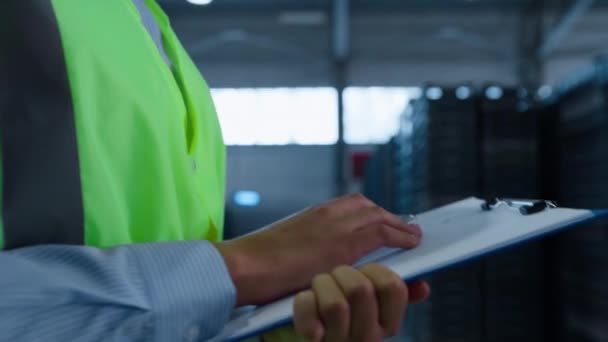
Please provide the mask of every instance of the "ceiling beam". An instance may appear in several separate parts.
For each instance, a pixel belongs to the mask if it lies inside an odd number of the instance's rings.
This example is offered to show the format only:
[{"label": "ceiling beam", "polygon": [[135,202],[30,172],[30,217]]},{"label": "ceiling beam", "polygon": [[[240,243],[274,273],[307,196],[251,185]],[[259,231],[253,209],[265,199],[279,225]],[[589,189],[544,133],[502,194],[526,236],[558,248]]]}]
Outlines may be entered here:
[{"label": "ceiling beam", "polygon": [[305,11],[326,10],[329,6],[321,1],[301,1],[282,4],[278,4],[274,2],[256,1],[245,1],[234,3],[224,3],[218,0],[206,6],[193,5],[184,0],[182,1],[158,0],[159,3],[170,17],[181,16],[194,16],[198,17],[202,15],[232,15],[236,13],[249,14],[260,14],[277,13],[283,11]]},{"label": "ceiling beam", "polygon": [[576,0],[574,4],[569,9],[562,17],[558,23],[546,37],[538,52],[540,58],[545,59],[549,57],[559,46],[568,34],[570,34],[580,19],[590,10],[594,3],[594,0]]},{"label": "ceiling beam", "polygon": [[[333,6],[333,0],[279,1],[256,0],[228,1],[217,0],[206,6],[199,6],[190,4],[185,0],[158,0],[159,4],[165,9],[170,16],[230,15],[236,13],[250,14],[254,13],[263,14],[270,12],[293,11],[306,11],[327,10]],[[361,13],[392,13],[396,11],[429,10],[449,10],[463,13],[480,10],[507,10],[518,9],[531,0],[483,1],[443,0],[439,3],[435,1],[403,0],[352,0],[350,4],[352,12]]]},{"label": "ceiling beam", "polygon": [[409,45],[430,46],[438,44],[442,44],[449,41],[458,43],[481,52],[487,53],[494,58],[504,60],[508,60],[513,58],[510,50],[503,47],[479,33],[468,31],[462,27],[451,25],[447,25],[439,28],[426,38],[419,41],[421,42],[411,43]]},{"label": "ceiling beam", "polygon": [[350,15],[351,5],[350,0],[332,0],[332,26],[331,57],[333,62],[334,86],[338,93],[338,106],[337,110],[338,116],[338,139],[335,148],[335,169],[336,183],[335,195],[340,196],[347,192],[349,179],[346,165],[347,161],[347,154],[345,141],[344,118],[345,108],[343,95],[348,83],[348,77],[349,63],[351,55],[351,30],[350,25],[351,13]]},{"label": "ceiling beam", "polygon": [[344,62],[349,58],[350,54],[350,0],[333,0],[332,23],[332,50],[334,61]]}]

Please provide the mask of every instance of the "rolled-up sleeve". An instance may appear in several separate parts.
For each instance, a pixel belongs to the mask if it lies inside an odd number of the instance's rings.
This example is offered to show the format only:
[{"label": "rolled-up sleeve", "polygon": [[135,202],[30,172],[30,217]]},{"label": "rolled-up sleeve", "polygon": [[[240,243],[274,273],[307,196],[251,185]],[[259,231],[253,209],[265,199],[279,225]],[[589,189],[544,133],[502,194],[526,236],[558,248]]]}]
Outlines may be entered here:
[{"label": "rolled-up sleeve", "polygon": [[236,292],[222,257],[212,244],[205,241],[191,241],[133,245],[104,250],[89,247],[67,246],[38,246],[0,253],[0,341],[204,341],[216,335],[226,323],[235,304]]}]

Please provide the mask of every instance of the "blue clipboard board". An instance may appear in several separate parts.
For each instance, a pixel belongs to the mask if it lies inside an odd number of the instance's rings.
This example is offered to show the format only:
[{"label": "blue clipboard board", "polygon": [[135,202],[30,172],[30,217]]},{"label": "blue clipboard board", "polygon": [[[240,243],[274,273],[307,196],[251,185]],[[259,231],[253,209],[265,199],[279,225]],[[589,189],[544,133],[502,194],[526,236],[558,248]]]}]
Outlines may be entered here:
[{"label": "blue clipboard board", "polygon": [[[594,210],[559,208],[554,208],[549,204],[539,210],[540,201],[522,200],[496,200],[490,203],[476,198],[469,198],[417,215],[414,222],[420,224],[424,235],[423,241],[418,248],[408,251],[391,248],[383,248],[362,259],[357,265],[373,262],[384,264],[401,276],[406,281],[412,281],[442,270],[468,263],[477,259],[575,227],[608,216],[608,210]],[[292,297],[288,297],[261,307],[243,308],[238,316],[228,322],[221,334],[211,341],[239,341],[292,323]],[[529,214],[521,213],[533,208]]]}]

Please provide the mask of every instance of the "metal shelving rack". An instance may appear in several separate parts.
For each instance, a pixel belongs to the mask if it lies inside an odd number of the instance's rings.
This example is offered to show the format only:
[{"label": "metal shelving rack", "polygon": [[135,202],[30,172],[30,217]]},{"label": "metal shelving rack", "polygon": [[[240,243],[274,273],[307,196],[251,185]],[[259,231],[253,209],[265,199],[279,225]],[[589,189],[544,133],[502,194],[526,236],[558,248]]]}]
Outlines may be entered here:
[{"label": "metal shelving rack", "polygon": [[[555,162],[556,170],[556,197],[561,205],[573,207],[592,208],[605,208],[608,202],[608,65],[605,60],[599,60],[573,81],[564,83],[557,98],[556,131],[553,142],[559,151]],[[594,223],[578,229],[561,234],[554,239],[554,283],[558,286],[554,295],[557,306],[554,321],[558,330],[555,337],[557,341],[605,341],[608,337],[608,235],[608,221]]]}]

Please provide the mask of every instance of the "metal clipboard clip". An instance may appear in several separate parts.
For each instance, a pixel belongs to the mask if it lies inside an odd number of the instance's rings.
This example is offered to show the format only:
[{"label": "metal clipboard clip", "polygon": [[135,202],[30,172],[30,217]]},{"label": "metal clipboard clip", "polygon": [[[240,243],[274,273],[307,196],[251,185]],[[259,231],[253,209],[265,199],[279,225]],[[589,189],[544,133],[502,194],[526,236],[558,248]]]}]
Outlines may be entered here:
[{"label": "metal clipboard clip", "polygon": [[416,219],[416,215],[410,214],[406,214],[404,215],[398,215],[401,219],[403,221],[406,223],[413,223]]},{"label": "metal clipboard clip", "polygon": [[529,215],[537,213],[543,211],[547,209],[557,208],[557,204],[555,202],[546,200],[522,199],[498,198],[494,198],[490,199],[486,199],[481,205],[481,209],[485,211],[489,211],[497,208],[501,206],[506,206],[515,210],[517,210],[523,215]]}]

